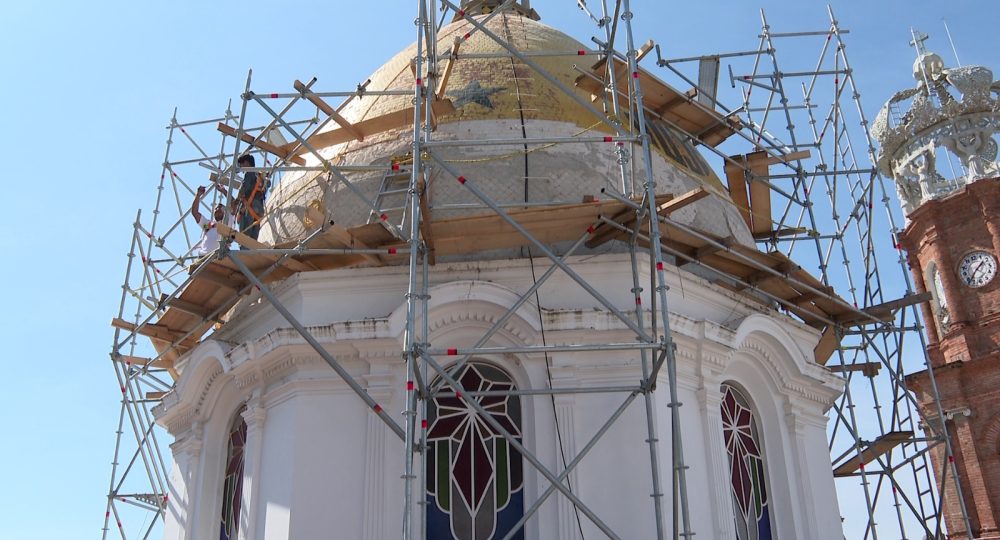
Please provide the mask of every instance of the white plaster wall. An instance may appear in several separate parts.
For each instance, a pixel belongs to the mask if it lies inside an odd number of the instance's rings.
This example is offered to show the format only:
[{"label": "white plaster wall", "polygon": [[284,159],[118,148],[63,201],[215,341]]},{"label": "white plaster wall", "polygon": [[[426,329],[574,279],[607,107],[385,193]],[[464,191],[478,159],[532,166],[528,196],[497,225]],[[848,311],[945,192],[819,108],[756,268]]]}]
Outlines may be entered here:
[{"label": "white plaster wall", "polygon": [[[246,306],[215,340],[201,345],[183,362],[179,386],[157,411],[158,421],[178,438],[165,538],[202,538],[217,535],[222,462],[229,422],[244,401],[255,414],[256,429],[250,430],[246,469],[243,538],[327,538],[398,539],[401,527],[403,452],[401,442],[266,303]],[[722,382],[732,381],[744,388],[757,410],[769,466],[767,471],[778,537],[841,538],[822,415],[839,391],[838,379],[810,361],[817,333],[692,276],[670,273],[671,324],[678,347],[678,393],[692,530],[704,538],[732,538],[732,514],[719,411]],[[295,316],[401,425],[405,382],[399,354],[405,320],[404,269],[346,270],[299,275],[274,288]],[[575,494],[623,538],[655,538],[650,461],[644,399],[640,394],[571,475]],[[432,270],[428,323],[432,348],[471,346],[533,282],[527,260],[439,265]],[[540,291],[541,321],[533,298],[489,341],[491,346],[538,344],[558,344],[634,342],[631,331],[559,271]],[[631,352],[550,353],[553,387],[637,386],[642,374],[637,353]],[[572,460],[627,396],[620,392],[561,395],[554,399],[567,460]],[[523,397],[525,446],[556,475],[563,469],[550,396]],[[623,311],[634,307],[627,257],[607,255],[575,260],[573,266]],[[665,526],[672,531],[671,452],[668,380],[663,372],[651,397]],[[579,539],[576,513],[565,497],[557,494],[548,499],[526,529],[528,538]],[[549,387],[545,356],[533,353],[489,358],[509,372],[522,390]],[[550,485],[525,461],[526,507]],[[584,537],[599,536],[597,529],[581,514]]]}]

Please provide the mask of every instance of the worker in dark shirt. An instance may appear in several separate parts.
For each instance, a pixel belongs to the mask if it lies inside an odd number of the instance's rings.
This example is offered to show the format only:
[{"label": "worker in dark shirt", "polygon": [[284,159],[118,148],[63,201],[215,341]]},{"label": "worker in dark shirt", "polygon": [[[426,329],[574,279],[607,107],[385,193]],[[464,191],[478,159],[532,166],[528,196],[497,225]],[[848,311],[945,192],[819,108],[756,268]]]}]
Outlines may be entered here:
[{"label": "worker in dark shirt", "polygon": [[[235,213],[238,218],[238,224],[239,230],[248,236],[257,240],[260,228],[260,223],[264,214],[264,200],[266,188],[262,175],[256,172],[250,171],[245,174],[235,202]],[[255,161],[252,155],[247,154],[239,157],[237,162],[239,167],[255,167]]]}]

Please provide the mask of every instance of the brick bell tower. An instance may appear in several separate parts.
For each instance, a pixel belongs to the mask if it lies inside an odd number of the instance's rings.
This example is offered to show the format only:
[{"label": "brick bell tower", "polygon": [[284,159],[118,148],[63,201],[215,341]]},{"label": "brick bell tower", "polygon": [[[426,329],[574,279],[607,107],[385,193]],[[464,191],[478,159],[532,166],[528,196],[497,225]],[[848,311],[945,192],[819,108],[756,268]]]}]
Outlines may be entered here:
[{"label": "brick bell tower", "polygon": [[[913,71],[918,86],[896,93],[879,113],[872,130],[880,144],[878,167],[893,178],[908,222],[897,238],[906,255],[918,293],[929,292],[932,299],[921,305],[933,374],[925,370],[906,376],[907,386],[916,396],[926,430],[948,429],[951,443],[952,459],[943,443],[931,450],[938,482],[945,473],[944,514],[949,538],[1000,538],[1000,276],[1000,168],[997,163],[997,133],[1000,129],[1000,86],[989,69],[977,65],[946,69],[940,56],[923,50],[923,36],[914,40],[919,52]],[[953,475],[958,476],[962,498],[957,495]],[[940,410],[933,400],[935,386],[941,402]]]}]

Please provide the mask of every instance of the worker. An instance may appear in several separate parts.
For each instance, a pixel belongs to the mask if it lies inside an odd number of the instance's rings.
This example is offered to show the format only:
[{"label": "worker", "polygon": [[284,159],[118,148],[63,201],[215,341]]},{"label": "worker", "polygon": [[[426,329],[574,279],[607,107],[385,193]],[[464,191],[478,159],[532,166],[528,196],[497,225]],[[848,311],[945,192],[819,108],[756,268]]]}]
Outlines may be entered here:
[{"label": "worker", "polygon": [[[199,186],[193,201],[191,208],[191,215],[202,230],[202,235],[200,241],[193,247],[193,251],[199,255],[205,255],[215,251],[220,245],[220,236],[216,226],[224,221],[225,217],[225,207],[221,202],[216,205],[213,210],[212,219],[205,219],[201,214],[199,209],[206,190],[205,186]],[[235,223],[231,216],[228,224],[231,228]]]},{"label": "worker", "polygon": [[[254,240],[258,238],[260,227],[260,222],[264,213],[264,200],[266,188],[263,175],[253,171],[248,171],[244,176],[238,195],[234,202],[234,212],[238,220],[239,230]],[[247,154],[239,157],[237,163],[239,167],[255,168],[255,161],[252,155]]]}]

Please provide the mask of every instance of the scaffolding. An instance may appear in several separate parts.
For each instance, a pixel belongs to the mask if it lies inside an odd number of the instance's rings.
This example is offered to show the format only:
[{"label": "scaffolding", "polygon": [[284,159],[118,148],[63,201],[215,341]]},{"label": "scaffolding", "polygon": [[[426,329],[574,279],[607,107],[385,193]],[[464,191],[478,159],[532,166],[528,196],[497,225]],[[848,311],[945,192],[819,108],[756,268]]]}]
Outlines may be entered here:
[{"label": "scaffolding", "polygon": [[[927,298],[914,292],[896,239],[898,215],[893,196],[874,166],[874,149],[841,29],[830,9],[828,27],[816,32],[773,32],[763,14],[757,49],[687,58],[665,58],[658,44],[635,44],[629,0],[601,1],[600,18],[578,3],[596,24],[593,50],[524,52],[488,28],[488,20],[508,11],[534,16],[528,1],[418,0],[411,90],[371,90],[369,80],[343,91],[318,91],[316,78],[292,83],[290,92],[255,91],[249,73],[237,115],[228,107],[218,119],[182,123],[173,112],[152,215],[136,214],[111,354],[122,397],[103,537],[149,537],[161,522],[167,503],[167,469],[152,410],[174,386],[173,364],[224,321],[229,310],[247,298],[269,303],[400,439],[404,465],[403,538],[422,538],[414,494],[423,478],[417,470],[427,431],[421,427],[427,402],[444,391],[457,392],[520,453],[548,487],[527,508],[518,529],[558,490],[582,517],[611,539],[619,537],[564,481],[633,401],[643,398],[650,458],[651,496],[657,538],[689,538],[697,533],[690,525],[682,433],[671,428],[669,474],[660,474],[652,397],[658,381],[669,397],[670,426],[678,426],[684,409],[676,398],[676,367],[667,300],[667,271],[693,270],[722,286],[763,299],[822,332],[815,360],[845,377],[845,393],[831,410],[830,449],[849,538],[943,538],[944,482],[960,495],[947,434],[918,423],[916,402],[906,387],[904,374],[926,368],[933,381],[916,307]],[[640,360],[642,382],[605,391],[621,394],[621,403],[575,456],[563,456],[561,468],[548,467],[491,416],[455,377],[470,358],[518,352],[545,353],[564,351],[632,351]],[[404,265],[408,268],[404,349],[408,385],[403,420],[388,414],[282,304],[270,285],[295,273],[360,265]],[[559,89],[605,130],[562,137],[443,141],[435,137],[436,117],[454,110],[444,95],[462,40],[441,51],[437,32],[449,18],[470,24],[465,40],[478,33],[497,43],[511,60]],[[276,183],[289,171],[316,171],[368,212],[367,224],[346,228],[327,220],[318,200],[302,219],[311,231],[294,241],[268,246],[220,223],[219,232],[245,249],[222,248],[206,257],[193,251],[199,232],[190,230],[188,204],[206,175],[222,187],[207,202],[231,205],[238,183],[236,157],[250,151],[262,165],[249,169]],[[525,247],[552,264],[472,348],[432,349],[427,328],[429,268],[439,256],[512,246]],[[462,163],[446,160],[438,150],[449,147],[570,145],[597,142],[613,145],[618,157],[620,186],[597,201],[580,204],[561,200],[508,206],[491,197]],[[708,195],[704,188],[672,197],[655,193],[651,151],[652,121],[665,123],[723,163],[729,193],[757,243],[757,250],[700,231],[671,217],[671,213]],[[559,269],[634,334],[633,342],[508,348],[489,346],[490,336]],[[635,312],[621,311],[573,269],[571,255],[584,244],[590,247],[614,240],[628,245]],[[320,148],[408,126],[411,131],[409,155],[381,166],[334,161]],[[431,218],[426,192],[434,171],[461,185],[476,202],[463,208],[480,213],[460,218]],[[353,123],[340,114],[353,99],[401,95],[413,98],[408,110]],[[575,89],[548,73],[534,58],[546,55],[578,55],[597,62],[579,73]],[[779,66],[778,43],[789,40],[816,42],[817,61],[799,70]],[[638,64],[655,49],[660,74],[691,90],[678,92]],[[490,247],[458,241],[474,230],[499,231]],[[941,446],[946,473],[935,486],[929,450]],[[357,174],[383,175],[375,196],[356,185]],[[724,59],[734,100],[727,100],[716,83]],[[640,283],[639,264],[651,264],[654,284]],[[640,305],[644,285],[651,286],[652,309]],[[666,490],[677,495],[672,510],[662,503]],[[537,390],[542,393],[585,391],[580,389]],[[865,501],[863,512],[852,506],[851,499]],[[578,89],[590,91],[596,99],[584,99]],[[546,217],[559,216],[558,228]]]}]

